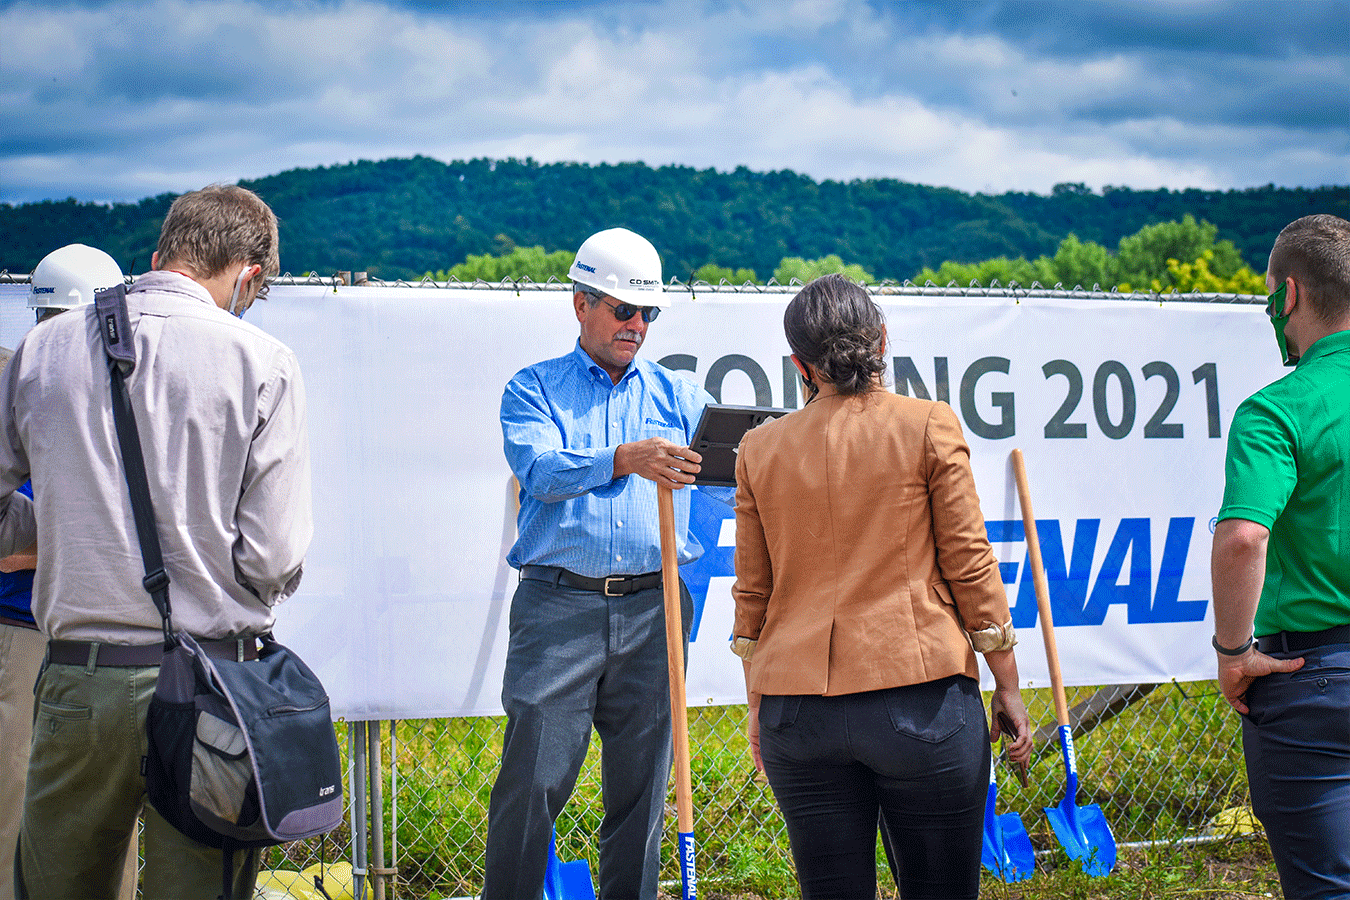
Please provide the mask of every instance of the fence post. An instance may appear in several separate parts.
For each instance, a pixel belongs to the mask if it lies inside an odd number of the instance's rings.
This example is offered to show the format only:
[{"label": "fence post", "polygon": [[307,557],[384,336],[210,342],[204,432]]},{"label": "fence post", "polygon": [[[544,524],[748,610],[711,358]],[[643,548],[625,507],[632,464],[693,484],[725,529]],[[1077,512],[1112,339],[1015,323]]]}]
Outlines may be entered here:
[{"label": "fence post", "polygon": [[353,897],[364,897],[367,863],[367,811],[366,794],[367,772],[367,723],[363,721],[351,722],[350,731],[353,764],[352,793],[352,819]]},{"label": "fence post", "polygon": [[367,868],[371,874],[375,900],[385,900],[385,883],[388,872],[384,865],[384,817],[382,782],[381,721],[370,722],[367,735],[369,743],[369,781],[371,813],[371,823],[373,830],[373,864]]}]

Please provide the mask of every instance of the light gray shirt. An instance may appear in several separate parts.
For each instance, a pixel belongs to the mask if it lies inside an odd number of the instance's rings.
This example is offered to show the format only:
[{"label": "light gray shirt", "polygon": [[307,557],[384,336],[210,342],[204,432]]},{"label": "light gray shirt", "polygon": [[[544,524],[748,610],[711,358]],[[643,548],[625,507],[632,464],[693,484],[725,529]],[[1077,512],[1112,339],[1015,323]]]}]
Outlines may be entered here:
[{"label": "light gray shirt", "polygon": [[[313,529],[304,389],[295,355],[283,343],[218,308],[204,288],[181,274],[156,270],[139,277],[126,295],[138,363],[127,382],[141,441],[170,590],[174,627],[203,639],[260,633],[272,627],[272,606],[295,591]],[[50,638],[150,645],[161,636],[160,616],[141,583],[144,569],[112,414],[109,371],[93,305],[61,314],[34,327],[19,345],[0,382],[0,556],[39,544],[32,610],[40,630]],[[32,474],[34,501],[14,490]]]}]

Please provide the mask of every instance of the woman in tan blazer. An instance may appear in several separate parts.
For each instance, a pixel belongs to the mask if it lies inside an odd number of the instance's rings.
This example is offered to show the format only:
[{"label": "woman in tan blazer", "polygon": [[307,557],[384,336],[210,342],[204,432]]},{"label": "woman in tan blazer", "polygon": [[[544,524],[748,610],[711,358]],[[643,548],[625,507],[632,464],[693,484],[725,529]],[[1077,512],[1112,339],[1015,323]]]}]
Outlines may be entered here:
[{"label": "woman in tan blazer", "polygon": [[810,282],[786,307],[785,332],[810,397],[803,408],[746,434],[737,462],[734,650],[745,659],[752,750],[785,816],[804,898],[875,897],[875,849],[880,812],[900,874],[902,898],[977,897],[984,803],[989,777],[989,742],[1002,734],[996,717],[991,736],[978,683],[977,650],[983,653],[996,681],[990,712],[1004,714],[1015,726],[1008,749],[1013,760],[1025,763],[1031,751],[1030,724],[1020,694],[1008,602],[986,533],[960,424],[948,405],[896,395],[884,388],[885,326],[881,312],[862,287],[837,274]]}]

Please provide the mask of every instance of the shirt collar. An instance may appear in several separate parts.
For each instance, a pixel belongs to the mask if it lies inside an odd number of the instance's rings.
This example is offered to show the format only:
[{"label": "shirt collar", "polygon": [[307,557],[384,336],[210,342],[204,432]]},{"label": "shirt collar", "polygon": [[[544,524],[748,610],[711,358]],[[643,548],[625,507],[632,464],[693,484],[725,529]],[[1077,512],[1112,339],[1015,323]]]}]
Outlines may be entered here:
[{"label": "shirt collar", "polygon": [[[606,370],[593,360],[587,352],[582,348],[578,339],[574,347],[572,356],[583,370],[589,372],[591,376],[607,386],[611,386],[615,384]],[[638,368],[638,361],[636,357],[628,366],[618,384],[636,376]]]},{"label": "shirt collar", "polygon": [[127,292],[150,291],[183,295],[216,306],[215,301],[205,287],[187,276],[177,272],[162,270],[152,270],[137,277]]},{"label": "shirt collar", "polygon": [[1302,354],[1296,367],[1301,368],[1311,361],[1332,354],[1350,350],[1350,330],[1344,330],[1326,335],[1313,343],[1306,352]]}]

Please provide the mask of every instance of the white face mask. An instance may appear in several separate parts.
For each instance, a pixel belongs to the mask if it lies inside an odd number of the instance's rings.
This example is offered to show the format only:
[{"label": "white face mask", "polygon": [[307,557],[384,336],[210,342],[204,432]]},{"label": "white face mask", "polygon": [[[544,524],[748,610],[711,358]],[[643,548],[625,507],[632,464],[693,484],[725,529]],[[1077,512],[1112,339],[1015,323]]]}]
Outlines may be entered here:
[{"label": "white face mask", "polygon": [[241,319],[247,307],[242,306],[242,300],[243,286],[251,277],[252,264],[242,270],[236,282],[232,295],[228,311],[233,315]]}]

